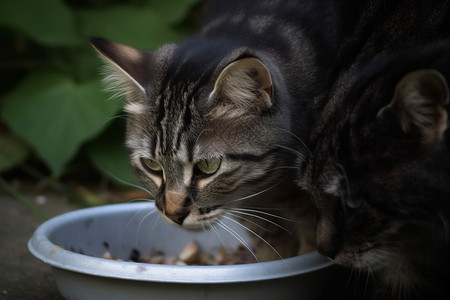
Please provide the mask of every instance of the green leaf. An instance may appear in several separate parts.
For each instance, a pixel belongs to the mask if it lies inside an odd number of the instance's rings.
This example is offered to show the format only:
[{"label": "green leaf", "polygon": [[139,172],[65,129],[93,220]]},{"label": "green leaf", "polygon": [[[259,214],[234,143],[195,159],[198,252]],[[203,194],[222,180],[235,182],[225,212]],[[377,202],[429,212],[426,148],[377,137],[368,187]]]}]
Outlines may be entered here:
[{"label": "green leaf", "polygon": [[116,120],[101,136],[88,144],[86,149],[89,158],[96,167],[107,177],[118,184],[130,187],[131,186],[141,186],[141,184],[137,178],[133,171],[124,145],[125,141],[125,126],[121,120]]},{"label": "green leaf", "polygon": [[149,0],[149,4],[162,14],[170,24],[177,24],[185,19],[189,11],[194,5],[198,4],[202,0]]},{"label": "green leaf", "polygon": [[78,81],[82,81],[89,80],[94,77],[99,75],[103,61],[102,61],[87,40],[81,46],[68,48],[63,51],[53,51],[49,62],[54,68],[66,73],[70,74]]},{"label": "green leaf", "polygon": [[105,121],[113,116],[119,109],[122,104],[118,101],[107,101],[105,94],[101,92],[101,84],[97,79],[78,84],[66,75],[50,71],[38,71],[31,74],[10,94],[4,100],[2,112],[2,117],[12,130],[28,142],[42,159],[49,167],[54,177],[61,175],[67,162],[72,158],[84,142],[100,133],[104,128]]},{"label": "green leaf", "polygon": [[27,145],[22,141],[16,137],[7,132],[0,132],[0,173],[11,169],[25,160],[29,153],[29,149]]},{"label": "green leaf", "polygon": [[179,36],[175,30],[171,28],[170,24],[156,11],[149,8],[142,8],[127,6],[116,6],[110,8],[99,10],[82,10],[77,13],[77,18],[82,33],[87,36],[98,36],[133,46],[142,49],[153,49],[165,43],[177,40]]},{"label": "green leaf", "polygon": [[47,46],[71,46],[79,44],[83,41],[76,32],[73,17],[69,8],[65,5],[63,1],[55,0],[41,0],[37,1],[23,0],[2,0],[0,3],[0,24],[16,30],[23,33],[37,42]]}]

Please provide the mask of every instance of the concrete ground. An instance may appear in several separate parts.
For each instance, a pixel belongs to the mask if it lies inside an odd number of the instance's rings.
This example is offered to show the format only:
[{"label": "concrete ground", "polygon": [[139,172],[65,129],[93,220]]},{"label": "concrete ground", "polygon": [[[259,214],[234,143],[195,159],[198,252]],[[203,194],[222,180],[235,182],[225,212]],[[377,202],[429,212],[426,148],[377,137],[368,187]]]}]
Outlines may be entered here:
[{"label": "concrete ground", "polygon": [[[26,206],[0,189],[0,299],[23,300],[29,299],[38,300],[61,300],[63,298],[58,291],[49,266],[46,265],[30,254],[27,247],[27,243],[38,226],[46,220],[34,213]],[[51,217],[79,208],[75,205],[70,203],[62,197],[54,194],[47,193],[30,196],[25,195],[26,199],[35,205],[47,215]]]}]

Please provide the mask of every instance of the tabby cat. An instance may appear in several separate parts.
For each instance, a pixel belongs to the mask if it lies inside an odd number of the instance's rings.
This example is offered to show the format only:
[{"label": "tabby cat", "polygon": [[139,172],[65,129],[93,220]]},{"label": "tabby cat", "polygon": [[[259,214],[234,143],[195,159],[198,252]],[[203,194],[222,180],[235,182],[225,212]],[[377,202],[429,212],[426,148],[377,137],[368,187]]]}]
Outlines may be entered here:
[{"label": "tabby cat", "polygon": [[[307,142],[310,152],[307,159],[301,157],[298,164],[299,184],[310,193],[318,210],[317,245],[319,251],[341,265],[367,271],[369,276],[365,280],[374,281],[372,299],[450,299],[450,133],[448,129],[450,66],[450,18],[448,1],[408,1],[366,1],[356,9],[355,18],[349,22],[347,39],[342,43],[331,72],[326,105],[321,111]],[[371,291],[367,291],[363,299],[368,299]]]},{"label": "tabby cat", "polygon": [[328,57],[319,53],[333,47],[332,30],[323,30],[327,22],[313,22],[312,15],[320,12],[328,16],[334,13],[325,1],[227,1],[215,1],[211,6],[201,33],[178,44],[167,44],[153,51],[142,51],[100,38],[92,38],[91,43],[107,63],[106,83],[110,89],[127,98],[124,109],[128,114],[126,142],[134,169],[153,197],[160,213],[169,223],[193,230],[215,227],[225,227],[224,220],[233,217],[254,236],[253,249],[259,261],[291,256],[311,251],[314,246],[315,216],[310,199],[295,185],[293,163],[299,150],[298,139],[306,136],[310,129],[310,116],[315,107],[314,98],[323,90],[321,77]]}]

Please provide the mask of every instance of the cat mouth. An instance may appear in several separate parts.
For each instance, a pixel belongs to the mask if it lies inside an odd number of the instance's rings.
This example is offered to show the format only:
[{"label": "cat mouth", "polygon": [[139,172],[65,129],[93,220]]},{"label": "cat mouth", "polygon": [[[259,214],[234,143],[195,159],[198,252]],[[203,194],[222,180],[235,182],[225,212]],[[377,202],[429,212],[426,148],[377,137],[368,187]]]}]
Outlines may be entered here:
[{"label": "cat mouth", "polygon": [[188,215],[180,226],[182,228],[192,231],[196,231],[207,230],[214,226],[218,222],[221,211],[218,206],[213,208],[209,209],[200,210],[195,212],[193,211]]},{"label": "cat mouth", "polygon": [[220,213],[216,212],[205,215],[201,215],[197,217],[192,217],[195,219],[189,223],[190,219],[186,224],[186,226],[196,226],[200,227],[204,229],[208,229],[212,227],[214,224],[218,222]]},{"label": "cat mouth", "polygon": [[181,210],[174,214],[169,214],[165,211],[158,208],[159,214],[163,217],[165,221],[172,225],[190,230],[194,230],[203,229],[206,227],[210,227],[210,224],[214,223],[218,220],[218,216],[221,214],[220,205],[207,207],[197,208],[193,208],[185,209],[183,213],[181,213]]},{"label": "cat mouth", "polygon": [[214,226],[218,219],[217,215],[213,216],[210,216],[206,217],[196,218],[193,220],[189,220],[189,219],[181,225],[180,226],[180,227],[190,231],[201,231],[208,230]]}]

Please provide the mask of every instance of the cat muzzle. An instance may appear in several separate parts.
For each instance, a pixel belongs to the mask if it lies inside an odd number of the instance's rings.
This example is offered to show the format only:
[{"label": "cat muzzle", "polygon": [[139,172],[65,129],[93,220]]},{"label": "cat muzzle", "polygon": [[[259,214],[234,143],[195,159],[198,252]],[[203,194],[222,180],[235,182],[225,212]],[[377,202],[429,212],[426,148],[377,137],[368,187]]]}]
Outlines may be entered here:
[{"label": "cat muzzle", "polygon": [[181,210],[183,211],[175,212],[177,213],[172,215],[165,213],[166,217],[175,223],[179,225],[182,225],[183,222],[187,216],[188,216],[189,212],[188,210]]},{"label": "cat muzzle", "polygon": [[334,259],[340,250],[340,243],[335,228],[332,223],[327,220],[319,220],[317,228],[316,240],[316,244],[318,252],[322,255],[327,257],[331,259]]}]

